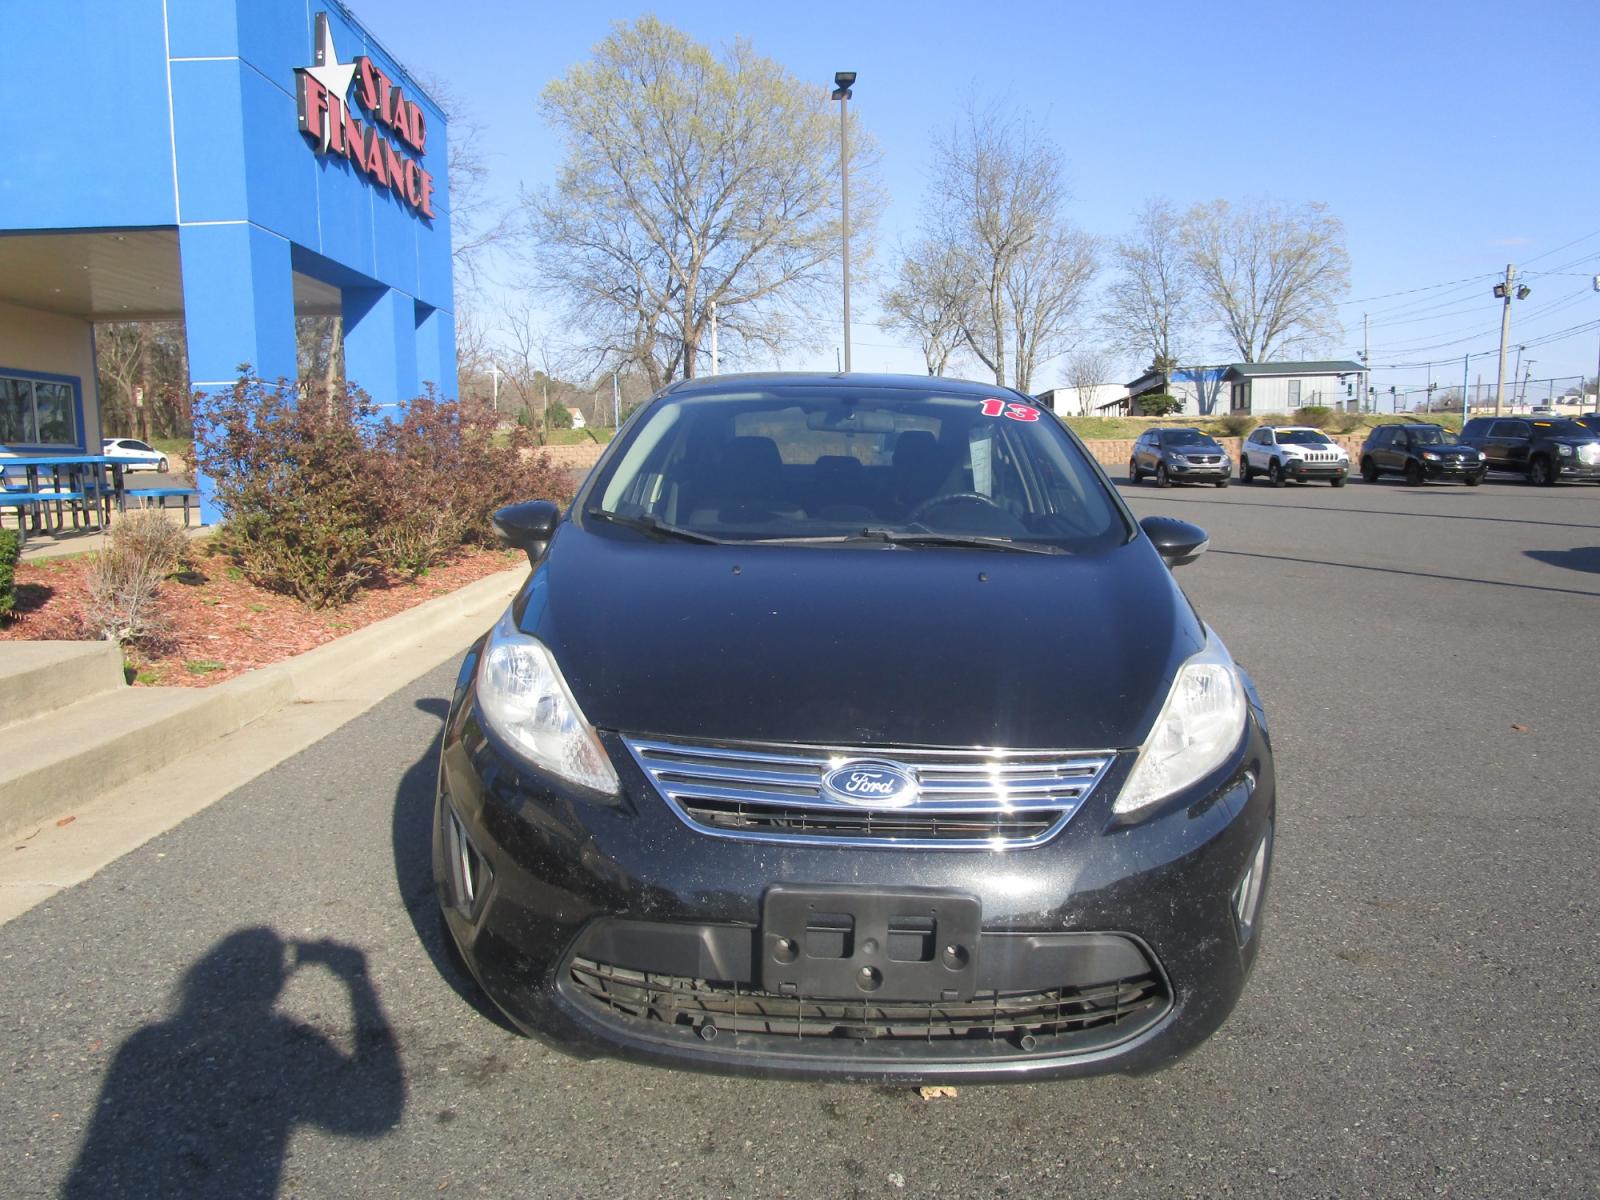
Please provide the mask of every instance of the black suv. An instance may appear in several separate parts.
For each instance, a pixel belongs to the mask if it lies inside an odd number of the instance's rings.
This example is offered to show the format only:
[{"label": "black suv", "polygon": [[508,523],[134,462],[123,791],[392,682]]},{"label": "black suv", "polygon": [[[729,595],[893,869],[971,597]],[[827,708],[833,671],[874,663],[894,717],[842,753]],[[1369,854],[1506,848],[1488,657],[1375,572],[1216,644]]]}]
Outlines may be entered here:
[{"label": "black suv", "polygon": [[1375,482],[1385,472],[1402,474],[1409,485],[1417,486],[1430,479],[1460,479],[1469,486],[1480,486],[1487,472],[1486,458],[1482,451],[1455,442],[1441,426],[1429,423],[1383,425],[1373,429],[1363,446],[1360,458],[1360,471],[1366,482]]},{"label": "black suv", "polygon": [[1228,486],[1232,470],[1231,460],[1221,445],[1196,429],[1180,427],[1147,430],[1135,442],[1129,466],[1129,481],[1138,484],[1148,474],[1153,475],[1158,487],[1168,487],[1173,480],[1210,483],[1218,487]]},{"label": "black suv", "polygon": [[1468,421],[1461,436],[1461,442],[1485,453],[1488,469],[1524,473],[1531,484],[1552,485],[1563,479],[1600,482],[1600,435],[1576,421],[1564,418],[1482,417]]}]

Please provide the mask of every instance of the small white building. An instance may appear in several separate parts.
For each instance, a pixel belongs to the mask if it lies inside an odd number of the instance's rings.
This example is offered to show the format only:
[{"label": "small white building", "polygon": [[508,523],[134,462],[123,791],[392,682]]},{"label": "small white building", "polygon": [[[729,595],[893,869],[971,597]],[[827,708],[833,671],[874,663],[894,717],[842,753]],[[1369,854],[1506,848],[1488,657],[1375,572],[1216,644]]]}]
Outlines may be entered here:
[{"label": "small white building", "polygon": [[1139,398],[1144,395],[1169,394],[1183,401],[1182,413],[1195,416],[1212,416],[1226,413],[1287,414],[1300,408],[1316,406],[1355,410],[1364,391],[1362,364],[1347,360],[1247,363],[1178,368],[1171,372],[1150,371],[1128,384],[1128,413],[1140,414]]},{"label": "small white building", "polygon": [[1259,414],[1286,414],[1303,407],[1321,406],[1331,409],[1358,411],[1364,390],[1364,367],[1359,363],[1346,360],[1231,364],[1223,374],[1228,412]]}]

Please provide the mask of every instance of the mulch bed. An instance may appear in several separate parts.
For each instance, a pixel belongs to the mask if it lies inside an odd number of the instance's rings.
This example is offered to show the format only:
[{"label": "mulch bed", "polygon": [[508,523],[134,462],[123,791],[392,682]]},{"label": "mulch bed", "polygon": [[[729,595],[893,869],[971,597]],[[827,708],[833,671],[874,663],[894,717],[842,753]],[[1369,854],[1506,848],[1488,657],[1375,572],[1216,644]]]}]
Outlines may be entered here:
[{"label": "mulch bed", "polygon": [[[312,610],[293,598],[263,590],[249,583],[227,557],[198,547],[194,573],[163,582],[158,600],[171,628],[160,646],[125,651],[137,685],[205,687],[292,656],[525,561],[520,552],[466,548],[416,580],[385,580],[360,592],[352,602],[340,608]],[[16,569],[17,603],[10,622],[0,622],[0,640],[81,640],[87,636],[83,614],[90,555],[19,563]]]}]

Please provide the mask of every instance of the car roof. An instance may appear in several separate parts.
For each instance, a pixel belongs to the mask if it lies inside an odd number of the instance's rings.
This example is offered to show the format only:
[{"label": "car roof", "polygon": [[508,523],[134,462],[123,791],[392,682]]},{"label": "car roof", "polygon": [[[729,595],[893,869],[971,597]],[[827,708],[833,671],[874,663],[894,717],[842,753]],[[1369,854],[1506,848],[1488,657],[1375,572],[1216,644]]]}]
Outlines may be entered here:
[{"label": "car roof", "polygon": [[1324,433],[1325,431],[1312,426],[1283,425],[1271,424],[1262,426],[1277,431],[1298,431]]},{"label": "car roof", "polygon": [[751,372],[699,377],[675,382],[666,387],[661,394],[679,397],[694,395],[713,395],[726,391],[740,391],[754,385],[827,388],[837,390],[841,385],[858,390],[915,390],[925,395],[930,389],[946,394],[969,395],[979,398],[998,395],[1019,396],[1013,389],[996,384],[952,378],[905,374],[796,372]]}]

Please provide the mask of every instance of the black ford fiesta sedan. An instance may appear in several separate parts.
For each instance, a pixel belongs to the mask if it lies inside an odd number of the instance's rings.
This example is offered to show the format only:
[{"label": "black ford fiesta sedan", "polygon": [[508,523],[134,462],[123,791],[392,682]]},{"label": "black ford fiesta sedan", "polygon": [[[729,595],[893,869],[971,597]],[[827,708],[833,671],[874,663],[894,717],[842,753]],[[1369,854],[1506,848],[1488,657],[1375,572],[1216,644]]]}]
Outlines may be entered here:
[{"label": "black ford fiesta sedan", "polygon": [[1169,570],[1204,550],[1204,532],[1166,517],[1136,522],[1083,446],[1047,411],[996,387],[906,376],[721,375],[670,386],[629,420],[564,513],[546,502],[516,504],[496,517],[503,537],[527,550],[535,569],[500,623],[467,653],[443,734],[433,864],[446,929],[480,986],[517,1026],[567,1050],[710,1070],[913,1082],[1020,1079],[1161,1067],[1214,1032],[1238,1000],[1257,952],[1275,817],[1274,773],[1265,720],[1252,684],[1178,588]]}]

